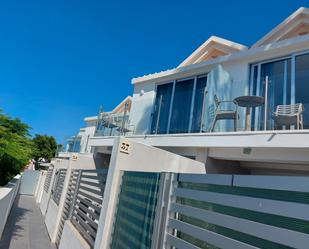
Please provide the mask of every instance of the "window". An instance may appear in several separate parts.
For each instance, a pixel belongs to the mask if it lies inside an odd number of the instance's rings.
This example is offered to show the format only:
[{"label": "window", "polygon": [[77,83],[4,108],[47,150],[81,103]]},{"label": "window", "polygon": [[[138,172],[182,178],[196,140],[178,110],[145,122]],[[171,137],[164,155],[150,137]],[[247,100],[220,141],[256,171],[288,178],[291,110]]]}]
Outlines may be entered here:
[{"label": "window", "polygon": [[200,132],[202,127],[205,95],[205,91],[207,80],[207,76],[202,76],[183,80],[179,80],[172,83],[169,83],[157,86],[157,92],[154,106],[154,110],[152,118],[151,131],[152,134],[177,133]]},{"label": "window", "polygon": [[176,83],[173,102],[171,118],[170,133],[187,133],[189,129],[189,125],[191,109],[192,96],[194,81],[194,79],[190,79],[188,80],[180,81],[176,82]]},{"label": "window", "polygon": [[197,79],[195,91],[194,100],[193,114],[192,119],[192,123],[191,132],[200,132],[202,128],[203,116],[204,109],[203,111],[203,109],[205,97],[205,92],[207,81],[207,77],[205,76],[203,77],[198,77]]},{"label": "window", "polygon": [[[274,125],[272,117],[272,113],[276,110],[277,105],[285,105],[291,103],[291,58],[286,58],[288,59],[284,59],[266,63],[261,63],[254,66],[252,79],[253,95],[257,95],[265,97],[267,101],[267,108],[265,111],[265,105],[257,109],[253,112],[255,117],[255,125],[259,130],[263,130],[265,125],[267,130],[274,129]],[[268,77],[268,85],[267,98],[266,95],[266,80]],[[264,120],[265,114],[266,110],[266,123]]]},{"label": "window", "polygon": [[295,103],[301,103],[305,106],[304,107],[305,110],[303,114],[304,122],[304,128],[308,129],[309,127],[309,54],[306,54],[302,55],[296,56],[295,61]]},{"label": "window", "polygon": [[155,102],[153,115],[152,120],[151,133],[156,134],[160,134],[165,133],[167,132],[167,128],[169,116],[169,112],[172,93],[173,85],[173,83],[167,83],[169,84],[159,85],[157,88],[157,93]]}]

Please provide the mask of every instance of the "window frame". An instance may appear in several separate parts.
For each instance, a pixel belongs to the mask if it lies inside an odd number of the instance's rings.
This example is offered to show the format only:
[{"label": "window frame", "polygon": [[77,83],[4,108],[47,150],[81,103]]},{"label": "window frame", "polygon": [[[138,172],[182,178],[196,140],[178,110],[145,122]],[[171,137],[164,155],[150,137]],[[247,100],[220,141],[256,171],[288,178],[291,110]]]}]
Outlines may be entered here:
[{"label": "window frame", "polygon": [[[151,121],[149,123],[149,129],[148,127],[149,134],[158,135],[158,133],[152,133],[152,129],[151,128],[154,121],[155,103],[156,103],[158,88],[159,86],[172,83],[173,84],[170,102],[168,118],[166,133],[161,133],[164,134],[171,134],[170,131],[171,119],[174,103],[175,88],[178,81],[179,82],[190,80],[194,80],[192,91],[190,107],[190,112],[188,128],[186,133],[192,133],[192,129],[194,106],[195,108],[194,103],[197,80],[200,78],[207,77],[207,76],[209,72],[208,72],[206,73],[190,76],[183,78],[176,79],[155,84],[155,92],[152,103]],[[175,134],[183,134],[181,133],[172,133]]]}]

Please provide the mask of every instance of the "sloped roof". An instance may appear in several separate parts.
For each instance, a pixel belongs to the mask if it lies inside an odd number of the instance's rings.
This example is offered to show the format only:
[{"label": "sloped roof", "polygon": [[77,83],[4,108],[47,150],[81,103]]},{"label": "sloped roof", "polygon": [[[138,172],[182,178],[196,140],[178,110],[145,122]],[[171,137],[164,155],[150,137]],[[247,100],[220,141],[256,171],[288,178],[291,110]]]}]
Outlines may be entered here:
[{"label": "sloped roof", "polygon": [[217,57],[230,54],[241,50],[246,50],[247,48],[246,46],[227,40],[216,36],[212,36],[207,40],[197,49],[178,66],[179,67],[187,66],[189,65],[198,63],[204,61],[217,58]]},{"label": "sloped roof", "polygon": [[[123,113],[125,108],[125,104],[127,103],[129,104],[127,112],[128,110],[129,112],[131,108],[132,98],[131,96],[128,96],[124,99],[123,99],[121,103],[116,106],[113,110],[108,112],[104,112],[104,113],[113,114],[119,113]],[[98,118],[98,116],[88,116],[90,117],[85,117],[84,120],[86,122],[92,122],[97,120]]]},{"label": "sloped roof", "polygon": [[113,109],[114,110],[110,112],[115,113],[120,113],[124,112],[126,102],[127,104],[128,102],[129,107],[128,105],[128,110],[126,111],[130,111],[131,108],[132,98],[131,96],[127,96],[122,102]]},{"label": "sloped roof", "polygon": [[279,41],[298,36],[305,35],[309,34],[309,8],[307,8],[301,7],[272,30],[253,45],[252,47],[257,47],[265,45],[270,43]]}]

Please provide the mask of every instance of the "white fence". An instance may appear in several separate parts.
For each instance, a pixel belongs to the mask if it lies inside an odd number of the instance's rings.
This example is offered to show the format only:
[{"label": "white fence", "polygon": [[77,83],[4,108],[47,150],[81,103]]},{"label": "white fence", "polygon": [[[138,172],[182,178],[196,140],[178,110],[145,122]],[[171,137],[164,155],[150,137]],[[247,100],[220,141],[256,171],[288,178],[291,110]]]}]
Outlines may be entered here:
[{"label": "white fence", "polygon": [[6,186],[0,188],[0,240],[2,235],[6,222],[12,206],[19,189],[20,181],[20,175],[16,175]]},{"label": "white fence", "polygon": [[254,176],[246,175],[203,175],[179,174],[174,176],[169,201],[169,209],[165,237],[165,248],[201,248],[207,247],[232,248],[308,248],[309,238],[309,177]]},{"label": "white fence", "polygon": [[69,183],[65,189],[66,197],[62,211],[61,221],[57,231],[56,245],[61,249],[69,248],[120,249],[124,248],[165,249],[194,249],[203,248],[244,249],[263,248],[267,249],[308,248],[309,240],[309,177],[277,176],[231,175],[205,174],[203,164],[177,155],[141,144],[129,144],[129,149],[125,151],[121,148],[113,154],[109,170],[87,169],[71,169]]}]

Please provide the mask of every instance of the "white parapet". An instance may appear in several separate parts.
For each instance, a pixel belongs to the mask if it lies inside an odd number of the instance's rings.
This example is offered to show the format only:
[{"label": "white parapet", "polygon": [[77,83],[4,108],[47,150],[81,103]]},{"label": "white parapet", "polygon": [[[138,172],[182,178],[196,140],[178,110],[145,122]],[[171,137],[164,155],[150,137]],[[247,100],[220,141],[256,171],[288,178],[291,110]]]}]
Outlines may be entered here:
[{"label": "white parapet", "polygon": [[16,175],[6,186],[0,188],[0,239],[1,239],[4,228],[13,203],[18,191],[20,182],[20,175]]}]

